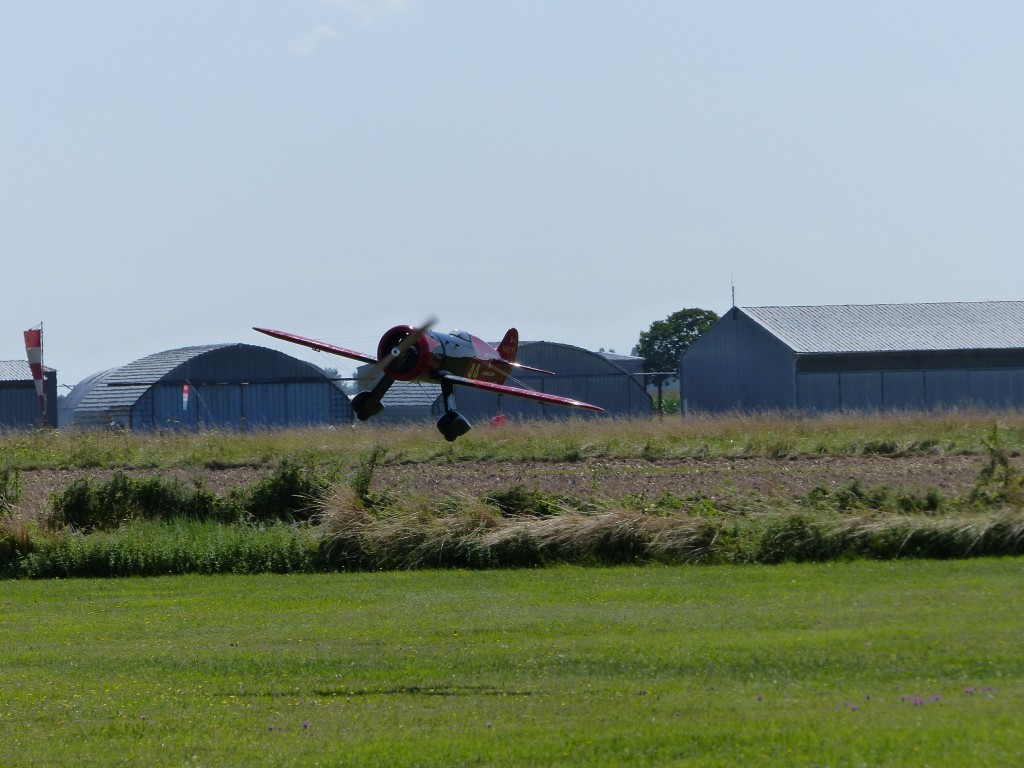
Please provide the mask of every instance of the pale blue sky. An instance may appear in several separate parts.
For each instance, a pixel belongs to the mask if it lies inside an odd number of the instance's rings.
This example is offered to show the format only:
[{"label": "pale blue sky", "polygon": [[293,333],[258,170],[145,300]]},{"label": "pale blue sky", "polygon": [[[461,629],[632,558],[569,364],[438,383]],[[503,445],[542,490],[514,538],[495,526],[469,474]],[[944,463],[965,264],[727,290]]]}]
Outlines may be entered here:
[{"label": "pale blue sky", "polygon": [[47,362],[66,384],[149,353],[183,345],[235,341],[271,346],[327,366],[348,364],[256,335],[249,326],[265,324],[372,353],[384,329],[437,314],[443,331],[457,326],[493,340],[514,324],[523,336],[627,353],[650,323],[686,306],[726,311],[733,280],[739,305],[1024,300],[1024,2],[731,1],[690,2],[361,0],[74,2],[0,0],[0,240],[4,269],[0,359],[22,358],[21,330],[45,322]]}]

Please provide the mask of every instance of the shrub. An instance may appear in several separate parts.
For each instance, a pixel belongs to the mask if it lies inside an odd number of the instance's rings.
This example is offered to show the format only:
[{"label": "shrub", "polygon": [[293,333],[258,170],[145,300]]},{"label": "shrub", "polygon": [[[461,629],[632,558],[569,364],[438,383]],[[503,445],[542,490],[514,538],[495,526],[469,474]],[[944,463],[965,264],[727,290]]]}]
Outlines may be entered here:
[{"label": "shrub", "polygon": [[37,578],[154,576],[168,574],[200,573],[205,574],[234,573],[239,574],[309,572],[322,568],[315,537],[310,531],[281,523],[259,528],[243,524],[233,525],[181,519],[170,521],[133,522],[114,532],[102,531],[84,535],[66,531],[45,537],[16,564],[16,575]]},{"label": "shrub", "polygon": [[30,527],[25,523],[6,520],[0,522],[0,577],[8,577],[16,575],[17,564],[22,557],[33,550],[34,546]]},{"label": "shrub", "polygon": [[383,500],[372,493],[371,488],[374,473],[377,465],[387,452],[388,448],[378,445],[363,454],[355,472],[350,481],[350,486],[356,497],[364,507],[369,508],[378,504]]},{"label": "shrub", "polygon": [[50,518],[51,524],[86,530],[111,528],[118,523],[119,510],[101,505],[98,500],[98,490],[90,478],[79,478],[62,490],[54,493],[51,499],[52,512]]},{"label": "shrub", "polygon": [[914,491],[894,491],[886,486],[866,488],[855,478],[849,482],[833,490],[823,486],[816,486],[797,502],[807,508],[834,510],[841,513],[858,513],[868,511],[894,513],[935,513],[946,503],[940,491],[933,488],[922,493]]},{"label": "shrub", "polygon": [[285,459],[272,472],[246,489],[233,488],[220,497],[198,483],[190,488],[177,480],[163,477],[132,477],[119,471],[103,482],[81,477],[52,496],[50,522],[55,527],[66,526],[83,531],[110,530],[135,520],[167,520],[182,518],[202,521],[211,520],[229,523],[244,520],[259,522],[307,520],[312,516],[316,501],[323,497],[330,480]]},{"label": "shrub", "polygon": [[238,518],[238,510],[198,484],[190,489],[177,481],[159,477],[151,478],[133,478],[118,470],[109,480],[99,482],[86,478],[80,478],[51,497],[50,526],[65,526],[84,531],[112,529],[136,519],[168,519],[184,517],[200,520],[212,519],[226,521]]},{"label": "shrub", "polygon": [[821,525],[807,519],[801,515],[794,515],[768,521],[760,536],[759,548],[755,560],[761,563],[777,563],[786,561],[801,562],[833,559],[841,552],[833,538],[828,535]]},{"label": "shrub", "polygon": [[983,441],[989,459],[982,468],[968,497],[971,502],[992,505],[1007,505],[1018,507],[1024,505],[1024,477],[1010,462],[1010,453],[1001,443],[997,427],[993,427],[991,435]]},{"label": "shrub", "polygon": [[287,459],[282,461],[273,472],[256,483],[246,493],[242,494],[241,504],[246,513],[255,521],[294,520],[308,520],[314,514],[316,502],[322,499],[330,481],[318,475],[312,470],[305,470]]},{"label": "shrub", "polygon": [[518,516],[523,515],[538,517],[556,515],[566,510],[567,504],[556,495],[543,492],[539,488],[535,488],[531,491],[526,489],[523,485],[519,484],[502,491],[497,491],[488,495],[484,501],[496,505],[504,516]]},{"label": "shrub", "polygon": [[861,448],[861,452],[865,455],[895,456],[900,455],[901,451],[899,443],[891,439],[871,439],[864,442]]},{"label": "shrub", "polygon": [[9,467],[3,467],[0,471],[0,519],[10,514],[15,504],[20,500],[22,492],[22,487],[20,473],[17,468]]}]

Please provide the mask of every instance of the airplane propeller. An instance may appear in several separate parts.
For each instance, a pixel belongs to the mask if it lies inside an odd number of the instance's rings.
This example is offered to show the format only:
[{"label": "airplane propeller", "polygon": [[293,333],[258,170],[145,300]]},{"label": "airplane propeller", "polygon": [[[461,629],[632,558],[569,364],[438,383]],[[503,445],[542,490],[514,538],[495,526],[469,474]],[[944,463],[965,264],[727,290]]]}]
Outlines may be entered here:
[{"label": "airplane propeller", "polygon": [[420,339],[439,319],[435,316],[430,316],[423,324],[401,339],[397,345],[393,346],[389,353],[380,358],[375,364],[382,374],[386,374],[386,370],[390,364],[403,355],[411,348],[418,343]]}]

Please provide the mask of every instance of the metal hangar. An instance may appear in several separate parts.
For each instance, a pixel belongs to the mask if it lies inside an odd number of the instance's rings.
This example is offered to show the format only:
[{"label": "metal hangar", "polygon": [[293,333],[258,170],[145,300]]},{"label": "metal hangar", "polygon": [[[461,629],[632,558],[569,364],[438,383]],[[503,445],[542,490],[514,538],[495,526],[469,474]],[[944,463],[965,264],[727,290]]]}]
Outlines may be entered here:
[{"label": "metal hangar", "polygon": [[1024,301],[732,308],[681,356],[680,385],[685,411],[772,410],[911,410],[980,407],[991,408],[1024,407]]},{"label": "metal hangar", "polygon": [[134,429],[245,429],[352,423],[352,410],[347,396],[322,369],[283,353],[258,346],[236,343],[185,347],[157,353],[122,366],[95,374],[80,382],[65,399],[61,413],[61,426],[130,428]]},{"label": "metal hangar", "polygon": [[[43,426],[42,411],[31,369],[27,360],[15,360],[11,361],[0,361],[0,429],[35,428]],[[52,427],[57,426],[57,371],[51,368],[43,367],[43,389],[45,396],[46,424]]]}]

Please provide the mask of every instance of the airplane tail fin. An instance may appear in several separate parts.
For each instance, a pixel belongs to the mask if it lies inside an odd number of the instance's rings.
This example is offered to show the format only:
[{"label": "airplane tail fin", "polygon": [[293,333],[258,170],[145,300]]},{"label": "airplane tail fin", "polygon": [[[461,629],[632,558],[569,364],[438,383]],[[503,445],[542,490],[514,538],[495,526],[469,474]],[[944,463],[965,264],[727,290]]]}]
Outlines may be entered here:
[{"label": "airplane tail fin", "polygon": [[519,340],[517,328],[510,328],[496,349],[502,359],[510,363],[515,363]]}]

